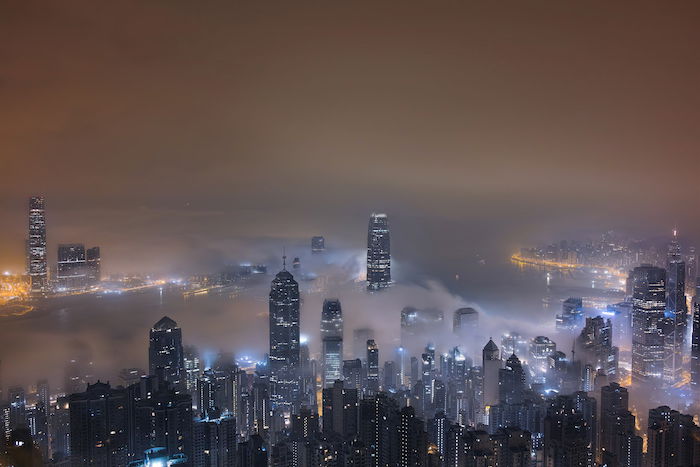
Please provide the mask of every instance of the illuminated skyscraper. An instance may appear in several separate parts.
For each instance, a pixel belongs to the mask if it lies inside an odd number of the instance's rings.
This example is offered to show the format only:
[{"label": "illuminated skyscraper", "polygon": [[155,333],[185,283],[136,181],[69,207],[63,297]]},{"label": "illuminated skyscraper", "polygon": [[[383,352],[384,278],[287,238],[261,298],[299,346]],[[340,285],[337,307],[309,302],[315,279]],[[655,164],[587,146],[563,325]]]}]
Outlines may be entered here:
[{"label": "illuminated skyscraper", "polygon": [[700,389],[700,300],[697,290],[693,303],[692,331],[691,344],[691,359],[690,363],[691,385],[695,390]]},{"label": "illuminated skyscraper", "polygon": [[325,250],[325,240],[323,236],[314,236],[311,240],[311,249],[312,253],[323,253]]},{"label": "illuminated skyscraper", "polygon": [[291,273],[285,269],[287,265],[283,264],[283,268],[272,281],[269,299],[269,360],[270,372],[271,400],[274,406],[280,406],[287,411],[291,411],[293,404],[299,399],[300,385],[300,312],[299,289],[298,284]]},{"label": "illuminated skyscraper", "polygon": [[87,267],[85,249],[84,244],[62,244],[58,246],[57,263],[57,280],[59,287],[66,289],[77,289],[84,288],[87,284]]},{"label": "illuminated skyscraper", "polygon": [[157,375],[177,390],[184,390],[186,387],[186,375],[184,367],[184,353],[182,343],[182,335],[181,330],[175,321],[165,315],[153,327],[150,332],[149,355],[149,373],[152,375]]},{"label": "illuminated skyscraper", "polygon": [[367,341],[367,388],[370,394],[376,394],[379,390],[379,353],[378,347],[374,340],[372,339]]},{"label": "illuminated skyscraper", "polygon": [[31,292],[35,294],[44,292],[48,290],[46,229],[45,212],[45,203],[43,197],[31,197],[29,201],[29,217],[27,246],[28,272],[31,282]]},{"label": "illuminated skyscraper", "polygon": [[367,258],[367,286],[369,290],[377,290],[388,287],[391,282],[391,270],[390,237],[387,214],[379,214],[373,213],[370,218],[368,229]]},{"label": "illuminated skyscraper", "polygon": [[659,378],[663,378],[664,356],[664,336],[661,328],[666,306],[666,273],[664,269],[648,265],[643,265],[634,269],[632,274],[633,284],[633,312],[632,317],[633,331],[632,354],[632,375],[634,379],[640,381]]},{"label": "illuminated skyscraper", "polygon": [[686,267],[681,254],[681,249],[676,237],[675,229],[673,239],[668,248],[667,307],[663,328],[665,353],[664,360],[664,379],[669,384],[674,384],[681,380],[682,360],[682,352],[685,335],[687,329],[688,313],[685,292],[685,281]]},{"label": "illuminated skyscraper", "polygon": [[321,324],[322,353],[323,365],[323,387],[329,387],[337,380],[341,378],[342,374],[343,344],[343,321],[340,301],[337,299],[325,299],[323,305]]},{"label": "illuminated skyscraper", "polygon": [[484,388],[484,406],[492,406],[499,403],[499,371],[501,367],[501,362],[499,349],[494,342],[490,339],[482,351],[483,363],[482,361]]}]

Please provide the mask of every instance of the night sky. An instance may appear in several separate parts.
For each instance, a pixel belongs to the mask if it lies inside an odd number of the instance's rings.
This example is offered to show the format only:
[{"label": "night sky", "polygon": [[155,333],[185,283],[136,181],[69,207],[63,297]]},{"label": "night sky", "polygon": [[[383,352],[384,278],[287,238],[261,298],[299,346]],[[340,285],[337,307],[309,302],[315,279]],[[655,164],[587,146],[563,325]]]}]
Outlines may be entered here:
[{"label": "night sky", "polygon": [[203,271],[233,260],[264,258],[295,242],[306,245],[311,235],[324,234],[329,245],[361,249],[366,239],[366,221],[372,210],[389,212],[396,257],[428,268],[480,254],[504,254],[527,242],[593,234],[613,227],[642,235],[665,235],[676,225],[687,238],[700,238],[700,219],[696,214],[700,159],[700,2],[456,2],[437,5],[433,2],[193,2],[189,1],[51,2],[20,1],[0,5],[0,268],[23,270],[27,196],[40,193],[47,197],[48,234],[52,255],[58,242],[80,242],[102,246],[105,271]]}]

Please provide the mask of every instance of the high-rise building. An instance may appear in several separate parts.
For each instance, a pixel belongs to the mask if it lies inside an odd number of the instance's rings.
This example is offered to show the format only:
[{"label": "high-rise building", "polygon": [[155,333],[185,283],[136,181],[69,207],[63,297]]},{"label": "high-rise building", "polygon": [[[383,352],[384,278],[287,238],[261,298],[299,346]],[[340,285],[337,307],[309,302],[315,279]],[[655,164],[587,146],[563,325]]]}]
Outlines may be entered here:
[{"label": "high-rise building", "polygon": [[194,421],[193,452],[191,465],[195,467],[212,467],[237,466],[237,442],[236,419],[231,416],[225,416],[214,419],[199,419]]},{"label": "high-rise building", "polygon": [[491,406],[499,404],[499,371],[501,367],[501,362],[499,349],[494,342],[490,339],[483,349],[482,354],[483,382],[483,398],[483,406]]},{"label": "high-rise building", "polygon": [[478,311],[470,307],[458,308],[454,313],[453,320],[453,332],[458,336],[466,338],[474,336],[474,331],[478,326],[478,320],[479,316]]},{"label": "high-rise building", "polygon": [[287,269],[283,260],[283,268],[272,281],[269,299],[269,362],[272,406],[279,406],[289,413],[298,400],[300,391],[300,299],[298,283]]},{"label": "high-rise building", "polygon": [[27,246],[27,253],[28,273],[30,277],[31,285],[31,292],[34,294],[40,294],[48,291],[48,275],[47,252],[46,228],[45,211],[45,201],[43,197],[34,196],[29,199],[28,233]]},{"label": "high-rise building", "polygon": [[417,418],[414,407],[408,406],[401,409],[399,417],[398,432],[399,461],[397,465],[401,467],[421,467],[426,465],[427,445],[427,435],[424,428],[423,420]]},{"label": "high-rise building", "polygon": [[323,388],[328,387],[342,377],[343,343],[343,321],[340,301],[337,299],[324,299],[321,320],[322,361],[323,373]]},{"label": "high-rise building", "polygon": [[557,329],[572,330],[576,329],[580,325],[583,320],[583,305],[582,298],[572,297],[565,300],[562,305],[562,314],[556,316],[556,325]]},{"label": "high-rise building", "polygon": [[57,275],[56,279],[59,287],[67,290],[83,288],[87,286],[88,273],[87,268],[85,248],[83,244],[61,244],[58,246],[57,263]]},{"label": "high-rise building", "polygon": [[691,344],[691,358],[690,362],[691,386],[695,389],[700,389],[700,297],[697,291],[693,303],[692,331]]},{"label": "high-rise building", "polygon": [[368,229],[367,256],[367,288],[370,290],[377,290],[388,287],[391,283],[391,269],[390,238],[387,214],[379,214],[373,213],[370,218]]},{"label": "high-rise building", "polygon": [[522,402],[523,395],[526,388],[525,372],[520,361],[516,355],[512,354],[506,361],[504,368],[499,369],[499,400],[501,404],[517,404]]},{"label": "high-rise building", "polygon": [[87,280],[88,285],[93,286],[98,284],[101,280],[101,261],[100,248],[96,246],[86,250],[86,258]]},{"label": "high-rise building", "polygon": [[632,273],[633,289],[633,308],[632,317],[633,331],[632,354],[632,378],[640,381],[661,379],[664,371],[664,336],[662,332],[662,322],[664,318],[666,303],[666,273],[664,269],[648,265],[643,265],[634,269]]},{"label": "high-rise building", "polygon": [[686,292],[689,294],[694,294],[697,280],[698,271],[697,268],[697,263],[698,259],[695,246],[690,246],[686,255]]},{"label": "high-rise building", "polygon": [[325,240],[323,236],[314,236],[311,240],[311,249],[312,253],[321,253],[325,251]]},{"label": "high-rise building", "polygon": [[558,396],[551,401],[544,422],[544,465],[548,467],[578,466],[583,467],[594,465],[593,447],[591,442],[595,432],[593,427],[588,423],[586,415],[577,405],[575,398],[571,396]]},{"label": "high-rise building", "polygon": [[88,386],[85,392],[70,395],[69,400],[70,422],[70,442],[71,464],[75,466],[84,465],[128,465],[128,398],[126,389],[112,389],[109,384],[98,382]]},{"label": "high-rise building", "polygon": [[333,386],[323,390],[322,396],[323,404],[322,414],[323,418],[323,433],[334,433],[348,439],[356,435],[358,430],[358,419],[359,409],[358,390],[347,388],[343,381],[334,381]]},{"label": "high-rise building", "polygon": [[668,248],[666,318],[662,327],[662,331],[664,335],[664,380],[669,384],[674,384],[681,380],[682,362],[682,351],[687,328],[688,312],[685,291],[685,282],[686,266],[681,253],[681,249],[676,237],[675,229],[673,239]]},{"label": "high-rise building", "polygon": [[171,385],[175,389],[179,391],[185,389],[186,381],[186,376],[184,368],[184,354],[182,342],[182,334],[181,329],[174,320],[164,315],[153,327],[150,331],[149,350],[149,374],[157,376]]},{"label": "high-rise building", "polygon": [[698,436],[698,428],[695,424],[692,415],[682,414],[666,405],[649,410],[647,440],[646,465],[651,466],[674,467],[697,465],[697,454],[700,443]]},{"label": "high-rise building", "polygon": [[576,342],[582,352],[578,354],[586,363],[590,364],[592,369],[601,370],[608,376],[611,381],[617,378],[618,369],[619,349],[612,345],[613,341],[613,325],[610,319],[605,320],[600,316],[592,318],[587,317],[583,328]]},{"label": "high-rise building", "polygon": [[379,390],[379,350],[377,345],[373,339],[369,339],[366,344],[367,344],[367,389],[370,394],[376,394]]},{"label": "high-rise building", "polygon": [[352,360],[343,360],[343,376],[345,387],[360,390],[362,390],[363,386],[363,367],[362,362],[359,358]]},{"label": "high-rise building", "polygon": [[600,433],[600,440],[601,458],[605,465],[640,466],[642,457],[642,439],[635,434],[635,417],[628,409],[628,402],[629,398],[627,389],[616,383],[601,388]]}]

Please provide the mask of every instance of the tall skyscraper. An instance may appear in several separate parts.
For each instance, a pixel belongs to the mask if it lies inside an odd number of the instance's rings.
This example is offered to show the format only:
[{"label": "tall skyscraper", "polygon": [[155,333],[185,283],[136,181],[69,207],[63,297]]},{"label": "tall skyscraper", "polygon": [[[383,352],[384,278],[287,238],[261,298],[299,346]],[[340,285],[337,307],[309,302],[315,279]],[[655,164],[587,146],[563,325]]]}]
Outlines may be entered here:
[{"label": "tall skyscraper", "polygon": [[628,402],[629,398],[627,389],[616,383],[601,388],[600,433],[600,439],[601,459],[605,465],[619,465],[640,467],[642,455],[642,439],[635,434],[635,417],[628,409]]},{"label": "tall skyscraper", "polygon": [[691,344],[691,359],[690,363],[691,385],[695,390],[700,389],[700,295],[699,297],[697,291],[693,303],[692,331]]},{"label": "tall skyscraper", "polygon": [[343,323],[341,305],[339,299],[325,299],[323,305],[321,323],[322,357],[323,369],[323,387],[329,387],[337,380],[341,378],[342,374],[343,346]]},{"label": "tall skyscraper", "polygon": [[501,362],[499,350],[495,343],[490,339],[482,351],[483,363],[483,380],[484,390],[483,395],[484,399],[483,406],[491,406],[499,404],[499,371],[501,367]]},{"label": "tall skyscraper", "polygon": [[682,362],[682,351],[687,328],[688,312],[685,294],[685,282],[686,266],[681,253],[681,249],[674,230],[672,240],[668,248],[667,304],[666,315],[663,327],[665,354],[664,359],[664,380],[669,384],[674,384],[681,380]]},{"label": "tall skyscraper", "polygon": [[370,394],[376,394],[379,390],[379,349],[373,338],[367,341],[367,388]]},{"label": "tall skyscraper", "polygon": [[57,275],[56,279],[59,287],[69,290],[83,288],[87,286],[87,279],[88,275],[85,248],[83,244],[62,244],[58,246],[57,260]]},{"label": "tall skyscraper", "polygon": [[27,248],[28,270],[31,283],[31,292],[35,294],[45,293],[48,289],[47,243],[46,238],[45,203],[44,198],[35,196],[30,198],[29,203],[29,214]]},{"label": "tall skyscraper", "polygon": [[453,315],[453,332],[460,337],[467,338],[474,337],[474,333],[478,326],[479,313],[474,308],[468,307],[460,308],[455,311]]},{"label": "tall skyscraper", "polygon": [[272,281],[269,299],[269,357],[271,396],[272,406],[278,406],[290,412],[293,406],[299,398],[300,388],[300,299],[298,284],[291,273],[286,270],[285,258],[283,258],[283,268]]},{"label": "tall skyscraper", "polygon": [[379,214],[373,213],[370,218],[368,229],[367,258],[367,288],[370,290],[377,290],[388,287],[391,283],[391,270],[390,237],[387,214]]},{"label": "tall skyscraper", "polygon": [[661,331],[666,307],[666,273],[664,269],[648,265],[643,265],[634,269],[632,273],[633,291],[633,306],[632,319],[633,331],[632,354],[632,375],[635,380],[642,381],[659,379],[663,377],[664,359],[664,336]]},{"label": "tall skyscraper", "polygon": [[175,321],[165,315],[153,327],[150,332],[149,353],[149,374],[158,376],[170,384],[177,390],[184,390],[186,385],[186,374],[184,368],[184,353],[182,343],[182,335],[181,330]]}]

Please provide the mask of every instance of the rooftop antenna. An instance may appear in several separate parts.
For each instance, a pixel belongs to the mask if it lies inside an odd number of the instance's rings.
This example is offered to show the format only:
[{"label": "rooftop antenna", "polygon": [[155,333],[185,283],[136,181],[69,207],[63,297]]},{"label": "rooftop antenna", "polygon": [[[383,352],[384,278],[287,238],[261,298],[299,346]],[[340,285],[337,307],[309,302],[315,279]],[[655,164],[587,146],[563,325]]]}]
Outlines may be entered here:
[{"label": "rooftop antenna", "polygon": [[285,248],[283,245],[283,257],[282,255],[283,263],[283,270],[286,271],[286,257]]}]

